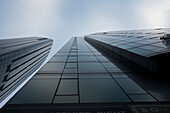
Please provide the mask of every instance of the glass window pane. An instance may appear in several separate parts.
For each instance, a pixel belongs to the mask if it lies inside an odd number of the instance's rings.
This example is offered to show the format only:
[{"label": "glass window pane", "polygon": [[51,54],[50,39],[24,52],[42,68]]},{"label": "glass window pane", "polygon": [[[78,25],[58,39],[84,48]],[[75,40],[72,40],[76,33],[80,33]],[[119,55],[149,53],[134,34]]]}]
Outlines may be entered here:
[{"label": "glass window pane", "polygon": [[54,103],[78,103],[78,96],[55,96]]},{"label": "glass window pane", "polygon": [[80,74],[81,72],[85,73],[94,72],[107,72],[103,66],[102,67],[101,63],[78,63],[79,69]]},{"label": "glass window pane", "polygon": [[69,53],[67,52],[62,52],[64,53],[58,53],[54,55],[56,56],[68,56]]},{"label": "glass window pane", "polygon": [[98,59],[94,56],[79,56],[78,59],[78,61],[98,61]]},{"label": "glass window pane", "polygon": [[102,56],[95,56],[97,57],[99,61],[109,61],[106,57]]},{"label": "glass window pane", "polygon": [[77,74],[62,74],[62,78],[78,78]]},{"label": "glass window pane", "polygon": [[107,68],[107,72],[108,70],[111,74],[112,73],[118,72],[119,73],[123,71],[118,68]]},{"label": "glass window pane", "polygon": [[68,58],[63,56],[61,57],[54,57],[49,61],[66,61],[67,59]]},{"label": "glass window pane", "polygon": [[60,72],[60,74],[63,70],[65,63],[48,63],[39,71],[42,72],[40,71],[53,72],[51,71],[56,72]]},{"label": "glass window pane", "polygon": [[117,68],[117,66],[110,62],[105,63],[107,62],[102,62],[102,63],[105,67],[106,68],[108,69],[109,68],[113,69],[111,68]]},{"label": "glass window pane", "polygon": [[80,102],[84,103],[91,102],[130,102],[130,100],[117,84],[113,79],[80,79],[79,84],[80,84],[79,88],[80,86]]},{"label": "glass window pane", "polygon": [[130,51],[130,52],[138,54],[144,56],[147,54],[151,53],[151,51],[139,48],[135,48],[127,50]]},{"label": "glass window pane", "polygon": [[77,73],[77,69],[76,68],[74,69],[64,69],[64,72],[62,73]]},{"label": "glass window pane", "polygon": [[68,60],[77,60],[77,57],[68,57]]},{"label": "glass window pane", "polygon": [[67,61],[70,62],[77,62],[77,57],[76,56],[70,57],[72,56],[69,56]]},{"label": "glass window pane", "polygon": [[93,55],[93,53],[91,52],[78,52],[78,55]]},{"label": "glass window pane", "polygon": [[68,55],[76,55],[78,54],[73,52]]},{"label": "glass window pane", "polygon": [[98,56],[96,55],[103,55],[99,52],[94,52],[93,51],[94,55]]},{"label": "glass window pane", "polygon": [[116,79],[116,80],[120,86],[124,89],[127,94],[143,94],[147,92],[136,83],[132,80],[130,79]]},{"label": "glass window pane", "polygon": [[48,80],[50,79],[36,80],[33,79],[25,85],[15,96],[15,98],[12,98],[10,102],[8,103],[13,104],[20,104],[37,103],[51,103],[56,89],[58,84],[59,79],[52,79]]},{"label": "glass window pane", "polygon": [[116,79],[129,78],[125,73],[121,72],[117,73],[111,73],[112,77]]},{"label": "glass window pane", "polygon": [[42,73],[44,74],[40,73],[42,74],[37,74],[32,78],[35,79],[53,79],[58,78],[58,80],[61,76],[61,74],[50,74]]},{"label": "glass window pane", "polygon": [[66,79],[62,79],[59,85],[59,88],[57,92],[57,96],[59,93],[60,95],[69,94],[77,94],[77,80],[75,79],[76,80],[71,79],[73,80]]},{"label": "glass window pane", "polygon": [[77,63],[66,63],[66,67],[64,68],[77,68]]},{"label": "glass window pane", "polygon": [[111,78],[109,79],[113,78],[109,75],[111,74],[105,73],[101,74],[79,74],[79,78],[104,78],[102,79],[107,78]]},{"label": "glass window pane", "polygon": [[155,102],[156,101],[151,95],[147,94],[144,94],[140,95],[129,95],[131,99],[135,102]]},{"label": "glass window pane", "polygon": [[166,48],[168,47],[161,42],[157,43],[151,44],[152,46],[163,47],[161,48]]}]

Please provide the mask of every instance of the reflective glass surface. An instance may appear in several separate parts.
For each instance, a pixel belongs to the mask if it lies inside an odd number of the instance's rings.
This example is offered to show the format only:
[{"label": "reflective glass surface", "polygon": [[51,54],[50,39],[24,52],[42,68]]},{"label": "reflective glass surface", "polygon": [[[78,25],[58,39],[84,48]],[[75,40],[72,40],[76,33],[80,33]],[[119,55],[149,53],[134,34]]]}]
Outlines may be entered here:
[{"label": "reflective glass surface", "polygon": [[78,75],[74,73],[72,74],[68,73],[70,74],[68,74],[64,73],[66,74],[62,74],[62,78],[78,78]]},{"label": "reflective glass surface", "polygon": [[94,56],[80,56],[78,57],[78,61],[81,61],[79,62],[84,61],[98,61],[96,57]]},{"label": "reflective glass surface", "polygon": [[59,56],[57,57],[53,57],[50,61],[56,62],[58,61],[62,62],[60,61],[66,61],[67,59],[67,57],[62,57],[64,56],[60,57]]},{"label": "reflective glass surface", "polygon": [[48,63],[39,71],[43,71],[41,72],[46,71],[50,73],[51,72],[60,72],[61,73],[63,71],[65,63]]},{"label": "reflective glass surface", "polygon": [[[104,50],[98,47],[87,41],[82,37],[73,38],[61,48],[61,50],[57,53],[54,56],[20,91],[14,97],[8,104],[23,104],[46,103],[54,104],[79,103],[77,104],[86,103],[106,103],[125,102],[129,103],[136,102],[157,102],[161,100],[170,99],[170,97],[164,93],[160,93],[161,88],[155,89],[150,88],[153,79],[146,78],[142,78],[145,76],[150,74],[149,72],[142,68],[138,65],[131,62],[114,53],[113,53],[108,50]],[[156,45],[157,41],[153,41],[154,44],[149,45],[145,46],[135,47],[144,44],[144,38],[149,38],[142,36],[144,35],[139,36],[142,43],[137,44],[125,39],[128,38],[134,38],[133,42],[134,41],[139,41],[139,39],[134,37],[137,35],[122,37],[115,33],[116,36],[112,39],[103,40],[103,38],[98,38],[98,40],[107,42],[108,43],[116,44],[115,37],[119,37],[118,41],[123,41],[118,45],[125,44],[121,47],[128,50],[126,52],[130,52],[138,53],[142,55],[147,54],[151,51],[155,52],[159,47],[161,45]],[[155,83],[158,86],[164,85],[155,81]],[[161,47],[162,49],[166,47]]]},{"label": "reflective glass surface", "polygon": [[90,63],[80,63],[78,64],[79,68],[79,73],[88,72],[107,72],[104,67],[103,67],[101,63],[95,63],[97,62],[92,63],[88,62]]},{"label": "reflective glass surface", "polygon": [[82,103],[97,102],[130,102],[129,98],[126,95],[116,83],[113,79],[80,79],[80,100]]},{"label": "reflective glass surface", "polygon": [[[117,47],[120,49],[126,50],[131,52],[134,54],[142,55],[143,56],[148,57],[152,57],[152,56],[161,54],[161,51],[165,51],[163,50],[153,52],[153,50],[154,50],[152,46],[157,46],[159,50],[159,48],[168,48],[168,46],[167,45],[163,43],[163,39],[161,39],[164,35],[165,34],[169,34],[169,29],[154,29],[150,30],[142,30],[142,32],[135,32],[139,30],[129,32],[125,31],[122,31],[122,33],[118,32],[107,32],[106,34],[100,33],[98,33],[90,35],[85,36],[95,41],[98,41],[98,44],[107,48],[107,49],[111,49],[108,47],[110,46]],[[109,44],[109,46],[105,46],[103,45],[108,44]],[[142,48],[142,49],[140,48],[141,46]]]},{"label": "reflective glass surface", "polygon": [[104,78],[102,79],[106,78],[110,78],[111,80],[111,77],[109,73],[104,73],[102,74],[98,73],[96,74],[79,74],[79,77],[80,79],[85,78],[90,78],[88,79],[92,78],[97,79],[98,78],[102,78],[100,79]]},{"label": "reflective glass surface", "polygon": [[54,103],[78,103],[78,96],[55,96]]},{"label": "reflective glass surface", "polygon": [[51,101],[53,97],[59,81],[59,79],[49,78],[51,79],[42,78],[44,79],[34,79],[34,78],[23,88],[22,89],[15,97],[14,99],[13,97],[9,103],[12,104],[23,104],[40,103],[51,103]]},{"label": "reflective glass surface", "polygon": [[61,95],[70,94],[77,94],[77,80],[72,79],[74,80],[62,79],[60,82],[59,88],[57,92],[57,95]]},{"label": "reflective glass surface", "polygon": [[157,101],[150,95],[146,94],[142,94],[140,95],[129,95],[131,99],[135,102],[152,102],[150,101],[155,102]]},{"label": "reflective glass surface", "polygon": [[128,79],[116,79],[116,80],[120,86],[124,89],[127,94],[142,94],[147,92],[143,90],[145,89],[143,89],[137,84],[132,80],[127,78]]}]

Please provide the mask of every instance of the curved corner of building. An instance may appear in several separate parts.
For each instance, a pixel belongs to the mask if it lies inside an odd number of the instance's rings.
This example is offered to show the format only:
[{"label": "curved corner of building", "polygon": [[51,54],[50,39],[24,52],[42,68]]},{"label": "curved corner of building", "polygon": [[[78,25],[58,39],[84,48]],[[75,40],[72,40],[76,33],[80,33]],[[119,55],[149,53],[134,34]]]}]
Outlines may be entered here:
[{"label": "curved corner of building", "polygon": [[50,51],[52,46],[53,40],[48,38],[34,37],[27,37],[25,38],[20,38],[4,39],[0,41],[0,108],[2,108],[15,94],[18,91],[29,81],[35,73],[42,65],[47,57]]}]

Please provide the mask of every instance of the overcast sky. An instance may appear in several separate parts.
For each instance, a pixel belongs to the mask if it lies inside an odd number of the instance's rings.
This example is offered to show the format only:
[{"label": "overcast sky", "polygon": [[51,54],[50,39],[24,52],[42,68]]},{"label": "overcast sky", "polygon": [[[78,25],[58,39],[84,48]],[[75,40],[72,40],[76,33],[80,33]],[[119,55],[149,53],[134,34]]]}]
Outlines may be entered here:
[{"label": "overcast sky", "polygon": [[0,0],[0,39],[9,38],[21,37],[34,36],[48,37],[54,40],[53,48],[48,59],[60,49],[71,37],[76,36],[81,36],[92,33],[103,31],[122,30],[150,28],[170,27],[170,0]]}]

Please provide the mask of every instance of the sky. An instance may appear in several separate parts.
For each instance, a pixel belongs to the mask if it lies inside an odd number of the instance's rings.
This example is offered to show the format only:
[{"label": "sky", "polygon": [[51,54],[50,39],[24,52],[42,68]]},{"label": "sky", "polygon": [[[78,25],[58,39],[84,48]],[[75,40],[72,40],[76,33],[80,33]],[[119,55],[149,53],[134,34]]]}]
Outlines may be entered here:
[{"label": "sky", "polygon": [[0,39],[14,38],[23,37],[28,37],[32,36],[45,37],[50,38],[54,40],[53,46],[49,56],[47,60],[49,60],[69,39],[74,36],[81,36],[86,35],[91,33],[107,31],[122,30],[156,28],[161,28],[163,27],[170,28],[170,0],[0,0]]}]

